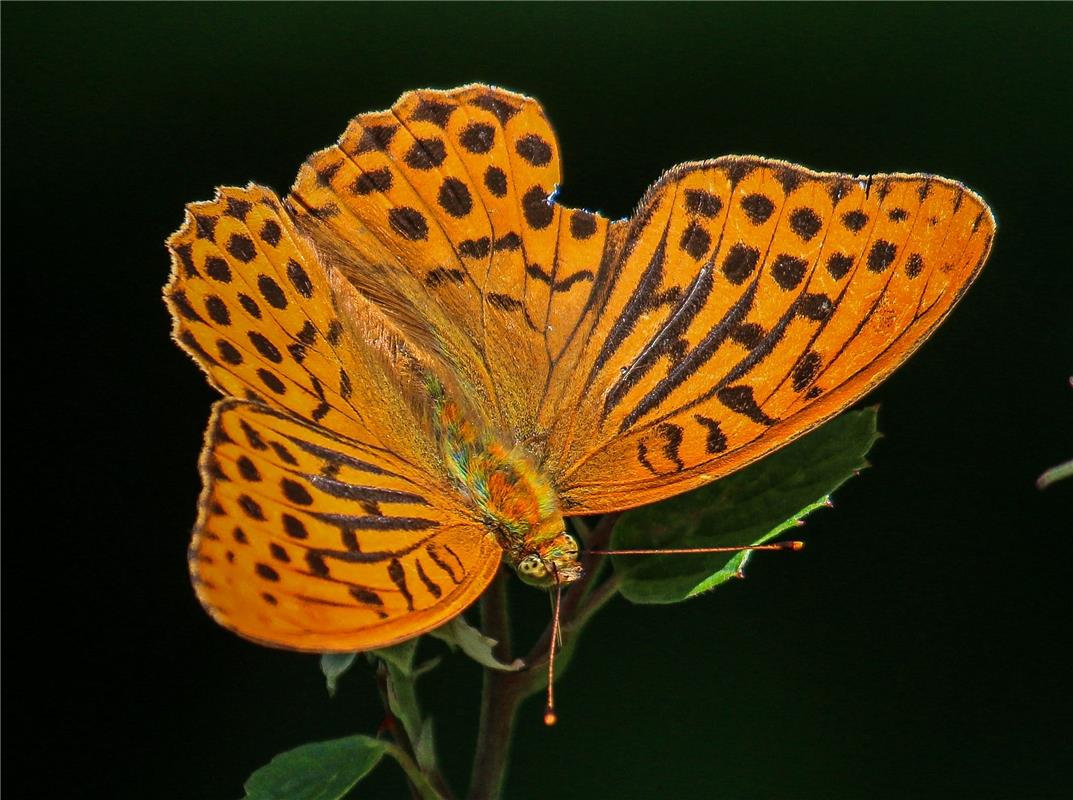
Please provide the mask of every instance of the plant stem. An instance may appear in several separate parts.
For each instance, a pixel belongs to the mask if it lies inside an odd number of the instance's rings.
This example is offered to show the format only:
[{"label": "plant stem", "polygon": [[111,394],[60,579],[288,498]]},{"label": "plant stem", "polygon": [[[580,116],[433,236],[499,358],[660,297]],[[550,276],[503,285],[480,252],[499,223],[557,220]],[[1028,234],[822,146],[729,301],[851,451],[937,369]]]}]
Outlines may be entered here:
[{"label": "plant stem", "polygon": [[[491,800],[500,797],[514,721],[520,698],[509,680],[515,675],[487,668],[484,672],[479,729],[469,791],[469,800]],[[510,575],[502,568],[490,588],[481,599],[482,631],[498,642],[492,653],[503,663],[511,661],[511,640],[507,599],[507,581]]]},{"label": "plant stem", "polygon": [[[544,685],[544,670],[551,647],[552,627],[550,623],[525,658],[526,669],[511,673],[485,668],[479,731],[468,796],[469,800],[497,800],[501,797],[517,711],[521,702]],[[563,597],[561,612],[561,627],[576,637],[585,622],[616,594],[618,583],[614,576],[593,588],[607,558],[586,554],[582,559],[584,574]],[[493,654],[504,663],[511,661],[511,642],[507,593],[508,572],[502,569],[481,600],[482,631],[498,642]],[[584,545],[589,549],[600,549],[606,546],[619,515],[613,512],[602,517]]]},{"label": "plant stem", "polygon": [[400,765],[408,778],[411,788],[421,800],[444,800],[444,795],[440,794],[406,751],[397,745],[387,744],[385,750],[387,754],[392,756]]}]

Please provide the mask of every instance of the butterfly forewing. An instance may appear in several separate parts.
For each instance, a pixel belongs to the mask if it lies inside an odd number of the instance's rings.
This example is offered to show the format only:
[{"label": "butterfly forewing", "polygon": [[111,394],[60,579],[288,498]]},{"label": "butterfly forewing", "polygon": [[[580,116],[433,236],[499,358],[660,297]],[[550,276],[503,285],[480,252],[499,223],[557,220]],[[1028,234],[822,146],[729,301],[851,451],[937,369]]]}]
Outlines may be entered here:
[{"label": "butterfly forewing", "polygon": [[851,403],[902,362],[943,317],[986,259],[995,224],[981,200],[954,182],[931,176],[882,175],[863,178],[815,173],[787,164],[748,158],[729,158],[675,169],[650,191],[628,228],[622,258],[608,273],[609,292],[596,311],[594,334],[582,359],[575,390],[586,411],[560,423],[553,438],[567,453],[563,492],[567,502],[589,513],[650,502],[712,480],[786,443]]},{"label": "butterfly forewing", "polygon": [[420,480],[339,436],[258,404],[228,400],[220,402],[213,414],[201,463],[205,486],[189,559],[197,596],[219,623],[251,639],[278,646],[309,651],[353,651],[386,646],[443,624],[475,600],[494,575],[502,556],[498,544],[443,492],[430,492],[426,478]]},{"label": "butterfly forewing", "polygon": [[357,288],[395,319],[416,344],[441,353],[445,364],[497,429],[510,430],[523,440],[540,431],[558,412],[558,403],[546,400],[564,384],[578,350],[571,351],[603,257],[608,222],[593,213],[563,209],[550,199],[560,177],[557,141],[539,106],[527,97],[487,87],[469,87],[448,92],[422,91],[405,94],[390,112],[361,115],[352,122],[337,144],[313,156],[301,172],[292,193],[292,206],[312,241],[330,258],[345,249],[342,268]]}]

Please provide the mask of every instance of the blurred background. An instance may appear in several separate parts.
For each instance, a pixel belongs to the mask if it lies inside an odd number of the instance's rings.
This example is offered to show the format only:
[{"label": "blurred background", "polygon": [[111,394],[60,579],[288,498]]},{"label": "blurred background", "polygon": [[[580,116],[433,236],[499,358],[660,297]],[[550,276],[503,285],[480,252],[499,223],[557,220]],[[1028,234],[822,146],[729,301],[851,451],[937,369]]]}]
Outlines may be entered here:
[{"label": "blurred background", "polygon": [[[560,724],[545,730],[537,699],[522,708],[507,797],[1053,798],[1070,796],[1073,724],[1069,670],[1073,481],[1038,492],[1033,481],[1043,469],[1073,457],[1073,201],[1073,6],[967,5],[120,5],[3,4],[3,294],[6,427],[4,574],[6,785],[12,796],[236,798],[248,773],[298,743],[375,730],[383,716],[368,666],[357,667],[329,700],[315,658],[258,648],[214,626],[189,589],[184,555],[199,485],[195,463],[213,391],[170,339],[160,291],[170,266],[162,242],[182,221],[183,203],[210,198],[216,185],[259,181],[285,192],[304,157],[335,139],[353,114],[387,107],[405,90],[489,81],[540,98],[557,131],[564,156],[563,202],[625,217],[654,178],[675,163],[734,152],[773,156],[828,171],[931,171],[961,180],[989,200],[1000,226],[990,263],[951,317],[913,359],[872,394],[885,436],[872,451],[872,466],[808,521],[804,553],[753,558],[747,579],[680,606],[638,608],[617,600],[591,625],[558,689]],[[465,786],[476,729],[480,670],[457,655],[422,680],[447,775]],[[547,622],[547,599],[516,586],[517,642],[530,642]],[[404,797],[399,772],[385,762],[355,796]]]}]

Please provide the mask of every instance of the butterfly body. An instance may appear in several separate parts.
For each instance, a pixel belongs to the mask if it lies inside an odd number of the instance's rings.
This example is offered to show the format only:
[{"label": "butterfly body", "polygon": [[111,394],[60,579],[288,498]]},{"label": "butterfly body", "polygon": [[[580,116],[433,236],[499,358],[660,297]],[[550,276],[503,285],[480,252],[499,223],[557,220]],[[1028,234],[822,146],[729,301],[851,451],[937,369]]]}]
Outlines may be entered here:
[{"label": "butterfly body", "polygon": [[222,187],[212,201],[189,204],[185,223],[168,241],[173,269],[165,292],[175,339],[225,397],[213,409],[200,462],[203,485],[188,561],[197,597],[218,623],[257,642],[296,650],[342,652],[387,647],[443,625],[478,599],[506,560],[526,582],[548,587],[580,578],[577,543],[564,531],[563,516],[608,513],[649,503],[701,486],[754,462],[833,417],[889,375],[935,330],[983,267],[996,225],[984,200],[955,181],[928,174],[855,175],[814,171],[781,160],[731,155],[672,167],[646,192],[632,217],[616,221],[554,201],[562,176],[556,135],[537,101],[496,87],[472,85],[450,90],[409,91],[388,111],[358,115],[336,143],[310,156],[285,198],[264,186]]},{"label": "butterfly body", "polygon": [[508,444],[466,417],[461,407],[445,397],[441,385],[430,380],[433,399],[434,423],[444,461],[456,487],[478,512],[480,521],[503,548],[505,558],[525,581],[540,586],[574,582],[583,575],[577,560],[578,544],[567,534],[557,495],[552,482],[543,472],[523,446]]}]

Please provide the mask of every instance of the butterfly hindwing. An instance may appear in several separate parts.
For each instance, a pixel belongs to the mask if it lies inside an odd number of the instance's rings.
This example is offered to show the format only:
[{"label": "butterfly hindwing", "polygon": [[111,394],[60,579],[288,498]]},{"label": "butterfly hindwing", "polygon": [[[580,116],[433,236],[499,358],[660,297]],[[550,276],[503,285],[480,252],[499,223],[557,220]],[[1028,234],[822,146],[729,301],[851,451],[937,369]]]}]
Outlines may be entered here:
[{"label": "butterfly hindwing", "polygon": [[881,175],[866,177],[816,173],[781,162],[733,157],[675,168],[649,191],[627,229],[621,256],[602,277],[608,287],[596,309],[593,331],[570,391],[585,410],[556,424],[552,444],[566,454],[561,486],[565,503],[577,513],[594,513],[651,502],[713,480],[788,442],[846,407],[900,364],[938,324],[980,268],[989,251],[995,223],[982,201],[957,183],[933,176]]},{"label": "butterfly hindwing", "polygon": [[499,567],[502,552],[494,539],[447,496],[429,490],[426,480],[416,480],[407,471],[341,436],[260,404],[226,399],[216,404],[200,465],[205,483],[189,561],[197,595],[216,621],[246,637],[269,645],[316,652],[364,650],[386,646],[440,626],[478,598]]}]

